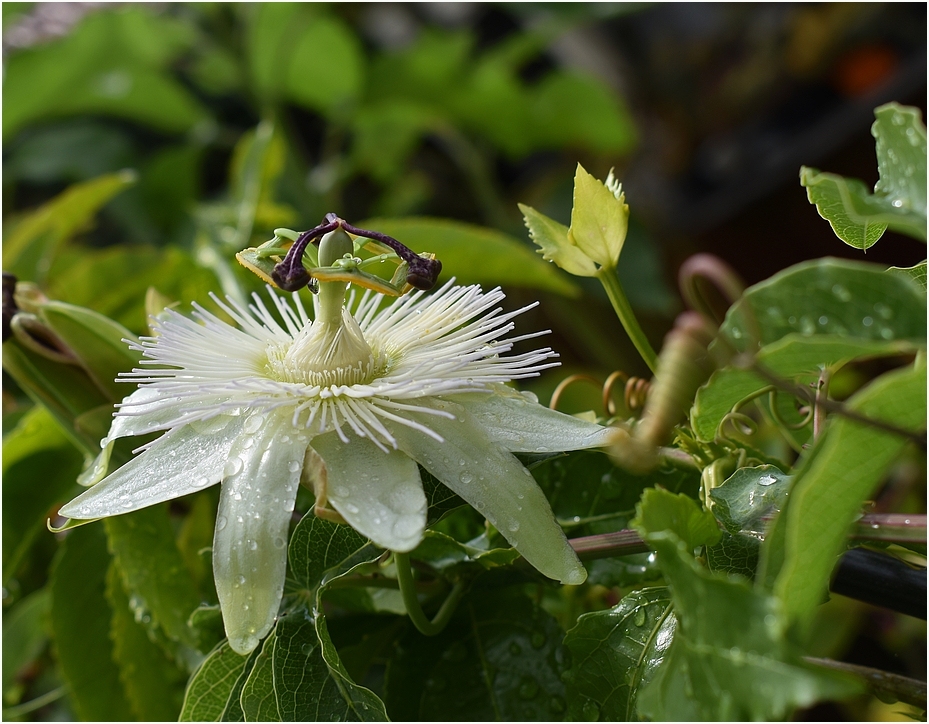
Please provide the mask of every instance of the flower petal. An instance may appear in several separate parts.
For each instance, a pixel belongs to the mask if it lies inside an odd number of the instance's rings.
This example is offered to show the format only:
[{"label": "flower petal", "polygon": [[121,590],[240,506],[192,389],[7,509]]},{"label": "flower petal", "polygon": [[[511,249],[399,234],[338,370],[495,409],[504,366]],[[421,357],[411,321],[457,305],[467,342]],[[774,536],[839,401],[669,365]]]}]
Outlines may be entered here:
[{"label": "flower petal", "polygon": [[399,451],[385,452],[368,439],[350,436],[350,442],[346,444],[333,432],[313,439],[312,446],[325,461],[327,473],[327,499],[351,526],[380,546],[394,551],[407,552],[416,547],[422,539],[428,506],[417,465],[409,456]]},{"label": "flower petal", "polygon": [[454,396],[454,402],[463,405],[476,419],[493,442],[512,452],[529,452],[536,453],[574,450],[609,446],[614,429],[585,421],[545,407],[530,398],[503,385],[496,385],[492,393],[468,393]]},{"label": "flower petal", "polygon": [[241,434],[244,424],[243,416],[225,415],[205,423],[192,423],[166,433],[149,448],[113,473],[61,508],[60,514],[65,517],[83,519],[107,517],[124,513],[183,496],[217,483],[222,479],[225,465],[234,441]]},{"label": "flower petal", "polygon": [[556,521],[546,498],[526,468],[511,454],[492,442],[479,423],[463,406],[445,400],[426,399],[417,401],[421,405],[450,412],[457,417],[452,419],[412,412],[407,414],[444,437],[445,442],[441,442],[403,425],[391,423],[389,427],[403,450],[488,519],[513,546],[536,568],[546,576],[568,584],[580,584],[586,579],[586,572]]},{"label": "flower petal", "polygon": [[291,426],[289,414],[272,414],[266,417],[255,413],[245,421],[245,434],[236,441],[229,456],[228,470],[232,471],[223,482],[214,535],[213,552],[214,580],[231,649],[240,654],[250,653],[272,627],[281,601],[285,578],[288,530],[308,441],[306,436]]}]

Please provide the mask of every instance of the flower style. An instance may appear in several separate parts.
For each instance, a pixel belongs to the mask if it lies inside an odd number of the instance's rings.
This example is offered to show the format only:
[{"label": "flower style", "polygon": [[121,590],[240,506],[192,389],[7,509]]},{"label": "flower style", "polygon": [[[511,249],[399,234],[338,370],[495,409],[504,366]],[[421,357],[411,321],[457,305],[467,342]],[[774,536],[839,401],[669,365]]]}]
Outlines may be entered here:
[{"label": "flower style", "polygon": [[257,294],[248,307],[213,297],[238,328],[198,305],[192,319],[168,310],[150,336],[137,342],[146,366],[124,375],[141,385],[122,402],[87,482],[104,476],[111,446],[117,438],[166,431],[139,455],[61,508],[62,516],[85,520],[116,515],[176,498],[218,483],[222,485],[213,543],[214,576],[230,646],[240,654],[253,650],[275,622],[284,586],[288,529],[301,477],[317,491],[317,505],[330,505],[349,524],[383,548],[408,553],[422,540],[428,509],[417,463],[478,510],[539,572],[565,583],[580,584],[587,575],[559,527],[543,493],[512,452],[545,452],[607,446],[610,429],[544,408],[531,395],[518,393],[504,384],[555,365],[550,348],[506,357],[515,342],[538,335],[499,339],[513,328],[513,318],[530,307],[505,314],[499,306],[504,293],[448,284],[429,296],[417,291],[384,307],[382,295],[369,292],[345,305],[345,283],[322,283],[312,321],[295,293],[293,305],[271,292],[274,314]]}]

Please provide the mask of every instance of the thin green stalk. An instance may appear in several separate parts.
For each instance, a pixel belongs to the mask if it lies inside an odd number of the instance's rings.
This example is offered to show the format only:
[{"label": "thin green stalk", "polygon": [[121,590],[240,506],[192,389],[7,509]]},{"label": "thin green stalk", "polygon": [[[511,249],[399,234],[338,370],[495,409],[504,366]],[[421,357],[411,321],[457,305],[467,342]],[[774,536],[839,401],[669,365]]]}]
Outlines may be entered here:
[{"label": "thin green stalk", "polygon": [[618,317],[635,347],[654,375],[657,369],[657,356],[635,316],[619,280],[615,269],[603,267],[597,272],[597,277],[603,286]]},{"label": "thin green stalk", "polygon": [[56,701],[64,696],[67,692],[67,686],[60,686],[36,698],[12,707],[4,708],[2,712],[3,718],[8,721],[14,719],[21,718]]},{"label": "thin green stalk", "polygon": [[461,582],[456,583],[434,618],[430,621],[423,611],[419,602],[408,554],[395,552],[394,557],[401,594],[410,619],[416,628],[423,634],[427,636],[433,636],[439,634],[448,624],[465,590],[465,585]]}]

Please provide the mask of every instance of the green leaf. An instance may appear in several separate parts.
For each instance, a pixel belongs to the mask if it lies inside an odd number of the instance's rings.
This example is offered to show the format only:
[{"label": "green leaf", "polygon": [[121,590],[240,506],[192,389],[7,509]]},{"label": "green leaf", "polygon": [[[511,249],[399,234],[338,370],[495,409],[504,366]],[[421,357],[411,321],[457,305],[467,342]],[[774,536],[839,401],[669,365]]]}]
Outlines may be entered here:
[{"label": "green leaf", "polygon": [[[50,296],[79,306],[91,308],[138,334],[148,334],[148,312],[145,307],[146,292],[151,286],[170,299],[184,300],[182,311],[186,311],[191,303],[212,304],[208,293],[219,289],[219,284],[214,274],[200,266],[186,251],[172,247],[161,249],[145,246],[117,246],[104,249],[91,249],[73,246],[62,251],[50,273],[48,289]],[[132,391],[131,385],[122,384],[120,398]]]},{"label": "green leaf", "polygon": [[118,374],[131,371],[140,362],[141,354],[130,349],[125,340],[132,341],[134,336],[118,323],[92,310],[65,303],[51,301],[42,305],[41,313],[48,325],[67,345],[74,353],[88,374],[102,391],[115,403],[131,392],[131,385],[116,383]]},{"label": "green leaf", "polygon": [[83,721],[128,721],[134,717],[121,682],[119,669],[113,659],[113,644],[109,636],[112,612],[106,597],[106,577],[110,561],[102,528],[98,524],[71,530],[65,539],[54,562],[50,578],[51,608],[51,626],[60,672],[68,686],[70,699],[76,715]]},{"label": "green leaf", "polygon": [[156,15],[146,8],[138,7],[88,14],[65,38],[15,52],[8,58],[4,84],[4,100],[7,107],[3,120],[3,136],[5,141],[27,126],[47,119],[78,114],[110,115],[135,121],[169,133],[182,133],[206,118],[205,110],[192,94],[162,69],[193,43],[194,37],[188,25],[167,15]]},{"label": "green leaf", "polygon": [[580,292],[575,284],[532,252],[527,246],[516,239],[500,232],[469,224],[448,220],[420,217],[416,218],[394,219],[379,218],[358,222],[361,228],[376,230],[396,238],[416,252],[433,252],[443,264],[443,280],[454,276],[460,284],[504,285],[514,287],[523,287],[552,292],[569,297],[577,297]]},{"label": "green leaf", "polygon": [[104,406],[112,410],[112,402],[107,399],[90,379],[82,368],[50,359],[23,345],[13,337],[3,345],[3,370],[13,378],[20,387],[33,401],[46,408],[71,438],[74,444],[91,458],[99,453],[99,441],[106,434],[106,429],[90,431],[76,424],[83,414],[95,411]]},{"label": "green leaf", "polygon": [[559,522],[572,530],[572,535],[603,533],[625,528],[635,512],[635,506],[644,490],[657,485],[674,492],[688,491],[695,494],[699,484],[699,475],[692,471],[677,469],[660,469],[644,476],[636,476],[615,465],[608,456],[596,451],[576,451],[548,459],[533,467],[531,472],[546,495]]},{"label": "green leaf", "polygon": [[786,501],[789,488],[792,478],[770,464],[754,467],[744,467],[737,470],[720,486],[710,491],[713,513],[726,530],[718,544],[706,548],[707,563],[711,571],[734,573],[753,580],[759,559],[761,539],[764,535],[767,527],[764,516],[770,516],[780,511]]},{"label": "green leaf", "polygon": [[925,292],[927,288],[927,262],[924,261],[916,265],[904,268],[898,267],[891,267],[887,270],[893,273],[904,274],[916,281]]},{"label": "green leaf", "polygon": [[288,96],[297,103],[329,115],[343,110],[361,91],[364,81],[364,57],[355,34],[341,21],[333,17],[317,17],[301,35],[292,49],[289,71],[286,78]]},{"label": "green leaf", "polygon": [[42,653],[48,642],[48,620],[50,604],[50,594],[48,588],[43,588],[22,599],[4,612],[2,651],[2,687],[5,704],[17,703],[19,696],[12,697],[12,689],[25,668],[34,662]]},{"label": "green leaf", "polygon": [[[828,259],[796,265],[748,289],[745,294],[729,311],[715,346],[723,348],[730,346],[740,351],[753,351],[760,342],[757,359],[765,368],[781,377],[799,382],[815,381],[822,368],[836,368],[857,357],[890,355],[915,351],[925,345],[926,311],[925,295],[916,285],[875,265]],[[698,392],[690,416],[691,425],[699,440],[712,441],[724,417],[741,401],[764,389],[770,383],[751,371],[726,367],[716,371]]]},{"label": "green leaf", "polygon": [[676,622],[667,588],[646,588],[629,594],[613,609],[584,614],[578,620],[576,626],[567,632],[564,642],[572,654],[572,664],[565,676],[567,687],[568,714],[571,721],[637,721],[636,702],[639,689],[648,683],[662,664],[665,654],[673,639]]},{"label": "green leaf", "polygon": [[[4,582],[13,575],[37,536],[46,534],[46,522],[57,504],[66,502],[83,464],[83,457],[49,412],[41,405],[32,408],[4,438],[2,467],[3,571]],[[4,346],[4,358],[10,349]]]},{"label": "green leaf", "polygon": [[378,550],[362,536],[349,526],[337,524],[317,517],[311,512],[305,515],[298,524],[291,538],[288,555],[289,561],[289,576],[295,580],[297,585],[308,590],[315,590],[323,580],[327,572],[375,557],[379,554]]},{"label": "green leaf", "polygon": [[539,147],[560,149],[565,147],[584,148],[601,155],[612,155],[628,153],[636,142],[636,131],[631,115],[619,95],[595,78],[566,72],[552,72],[535,87],[530,87],[530,121],[535,142]]},{"label": "green leaf", "polygon": [[262,651],[262,647],[258,647],[250,654],[245,663],[244,667],[232,686],[226,705],[222,712],[221,721],[244,722],[245,718],[241,703],[241,695],[244,687],[254,667],[256,662]]},{"label": "green leaf", "polygon": [[446,486],[420,466],[419,469],[425,495],[428,503],[427,524],[431,525],[441,519],[448,513],[467,504]]},{"label": "green leaf", "polygon": [[[908,442],[905,437],[832,413],[824,432],[805,456],[796,474],[787,504],[775,524],[773,532],[762,548],[764,580],[783,601],[786,613],[793,618],[805,619],[822,600],[828,589],[829,577],[845,544],[847,532],[866,501],[883,478],[888,468]],[[869,418],[885,421],[903,430],[924,431],[926,420],[926,369],[924,364],[885,373],[844,403],[850,409]]]},{"label": "green leaf", "polygon": [[199,643],[188,622],[189,616],[201,604],[193,580],[177,547],[166,503],[103,520],[110,548],[129,592],[133,607],[141,617],[150,616],[150,628],[161,630],[170,640],[179,644],[178,655],[188,664],[199,658],[195,653]]},{"label": "green leaf", "polygon": [[786,636],[787,624],[776,598],[752,589],[746,581],[708,572],[695,560],[691,552],[694,541],[707,536],[701,529],[695,537],[694,521],[706,521],[694,501],[654,489],[645,493],[634,525],[656,553],[662,570],[668,582],[678,625],[663,664],[657,670],[653,679],[638,692],[638,715],[657,720],[680,721],[709,720],[770,720],[788,718],[796,707],[807,706],[821,698],[837,698],[855,693],[858,688],[844,678],[804,665]]},{"label": "green leaf", "polygon": [[912,220],[924,240],[926,231],[927,177],[927,150],[926,129],[918,108],[902,106],[896,103],[890,103],[875,109],[876,122],[872,125],[872,134],[876,140],[876,151],[880,178],[875,187],[875,193],[883,196],[894,208],[907,210],[916,218]]},{"label": "green leaf", "polygon": [[474,721],[492,720],[512,721],[561,720],[566,710],[565,687],[560,677],[566,667],[567,652],[562,644],[563,633],[555,620],[525,596],[512,590],[474,592],[464,599],[450,625],[436,637],[424,637],[411,628],[398,642],[396,655],[389,661],[385,684],[387,709],[392,719],[402,721],[460,719]]},{"label": "green leaf", "polygon": [[134,172],[124,171],[74,185],[22,218],[4,233],[3,264],[4,270],[17,276],[20,280],[41,282],[62,245],[69,239],[86,228],[96,214],[108,201],[134,183],[136,179]]},{"label": "green leaf", "polygon": [[597,272],[597,265],[577,247],[569,236],[569,228],[528,206],[519,204],[519,208],[524,217],[524,222],[530,233],[532,240],[537,246],[544,259],[553,263],[567,272],[577,276],[595,276]]},{"label": "green leaf", "polygon": [[744,533],[763,535],[766,526],[762,517],[779,511],[785,503],[792,478],[770,464],[754,467],[744,467],[737,470],[720,486],[710,491],[710,496],[713,503],[712,512],[728,531],[733,534]]},{"label": "green leaf", "polygon": [[705,555],[708,567],[710,571],[738,575],[753,581],[757,569],[760,552],[761,541],[757,538],[748,535],[734,534],[724,531],[719,542],[706,548]]},{"label": "green leaf", "polygon": [[160,647],[149,639],[146,627],[135,619],[119,572],[115,565],[111,565],[107,577],[107,596],[113,611],[111,630],[114,659],[118,666],[127,697],[139,721],[175,721],[181,708],[184,676],[166,657]]},{"label": "green leaf", "polygon": [[251,670],[246,679],[242,688],[240,698],[244,721],[249,722],[282,721],[279,710],[275,687],[272,655],[275,645],[276,634],[273,630],[265,640]]},{"label": "green leaf", "polygon": [[729,311],[719,333],[739,351],[754,351],[757,345],[765,346],[793,333],[803,337],[836,335],[852,342],[863,340],[882,342],[896,340],[918,345],[926,342],[926,297],[917,285],[905,282],[900,276],[886,274],[884,269],[872,264],[827,258],[795,265],[748,289],[743,296]]},{"label": "green leaf", "polygon": [[328,720],[387,721],[383,703],[372,692],[354,683],[348,675],[328,634],[325,617],[317,615],[315,621],[299,612],[279,620],[276,630],[276,638],[273,655],[274,693],[282,721]]},{"label": "green leaf", "polygon": [[[574,183],[574,194],[569,239],[585,256],[599,266],[611,269],[616,267],[628,229],[629,208],[625,203],[624,196],[596,179],[578,163]],[[611,173],[608,183],[613,179]]]},{"label": "green leaf", "polygon": [[645,491],[636,509],[637,513],[632,525],[645,535],[642,531],[663,535],[662,531],[671,535],[687,549],[691,551],[699,546],[716,543],[721,536],[715,519],[709,511],[701,509],[692,498],[684,494],[674,495],[662,489],[653,488]]},{"label": "green leaf", "polygon": [[800,176],[801,185],[807,187],[809,200],[815,204],[820,215],[828,221],[837,235],[846,243],[856,248],[867,249],[879,239],[887,227],[926,241],[926,131],[917,109],[890,103],[875,110],[876,120],[871,129],[875,138],[880,178],[872,196],[861,181],[802,167]]},{"label": "green leaf", "polygon": [[237,654],[231,649],[227,641],[222,641],[204,660],[190,679],[185,695],[179,721],[220,721],[236,683],[245,672],[246,663],[250,657]]},{"label": "green leaf", "polygon": [[870,195],[864,183],[856,179],[849,179],[835,174],[822,172],[810,167],[802,166],[800,172],[800,185],[807,188],[808,200],[816,206],[821,217],[827,220],[837,236],[848,245],[860,249],[866,250],[875,244],[886,230],[888,224],[886,218],[882,216],[880,207],[869,211],[865,205]]},{"label": "green leaf", "polygon": [[476,564],[479,570],[487,570],[510,565],[521,556],[515,549],[510,547],[483,549],[467,543],[462,543],[443,533],[431,530],[427,530],[422,541],[412,553],[412,557],[427,563],[436,570],[443,570],[453,567],[458,568]]}]

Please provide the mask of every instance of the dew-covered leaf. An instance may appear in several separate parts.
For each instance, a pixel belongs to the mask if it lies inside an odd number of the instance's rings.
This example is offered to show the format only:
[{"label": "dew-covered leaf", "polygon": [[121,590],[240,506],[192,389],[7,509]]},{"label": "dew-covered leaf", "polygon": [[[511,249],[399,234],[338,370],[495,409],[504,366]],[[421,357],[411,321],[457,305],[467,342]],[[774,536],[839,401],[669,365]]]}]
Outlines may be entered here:
[{"label": "dew-covered leaf", "polygon": [[639,691],[637,706],[639,715],[656,720],[678,721],[721,720],[775,720],[789,717],[796,707],[809,705],[821,698],[839,698],[856,692],[857,686],[845,679],[805,665],[787,637],[787,622],[775,598],[752,588],[747,581],[709,572],[694,559],[691,545],[695,541],[693,521],[703,519],[695,501],[654,489],[645,493],[634,525],[656,553],[668,584],[678,624],[664,662],[656,671],[653,679]]},{"label": "dew-covered leaf", "polygon": [[639,690],[653,677],[673,639],[676,622],[667,588],[647,588],[632,592],[612,609],[585,614],[578,619],[576,626],[567,632],[564,642],[571,652],[571,667],[565,675],[569,718],[574,721],[636,721],[636,700]]},{"label": "dew-covered leaf", "polygon": [[748,289],[743,296],[729,311],[719,333],[738,351],[754,351],[792,334],[803,337],[836,336],[850,342],[865,340],[880,342],[900,341],[924,345],[926,333],[926,310],[925,295],[915,283],[908,283],[899,276],[886,274],[882,267],[867,263],[827,258],[795,265]]},{"label": "dew-covered leaf", "polygon": [[110,547],[127,589],[132,607],[154,629],[159,629],[172,641],[181,645],[177,652],[182,660],[192,661],[199,643],[193,630],[188,624],[189,617],[200,603],[192,577],[177,546],[166,503],[106,519],[104,523]]},{"label": "dew-covered leaf", "polygon": [[763,535],[765,526],[763,516],[775,513],[782,508],[787,498],[791,477],[772,465],[761,466],[740,468],[720,486],[710,491],[710,496],[713,503],[712,512],[728,531],[733,534],[745,532]]},{"label": "dew-covered leaf", "polygon": [[[883,478],[888,468],[907,444],[907,437],[832,413],[823,433],[800,462],[787,503],[763,546],[762,579],[783,600],[786,612],[792,617],[806,618],[821,601],[827,590],[831,573],[845,544],[848,531],[865,502]],[[917,433],[924,432],[926,423],[926,367],[922,364],[885,373],[845,402],[846,406],[857,413]]]},{"label": "dew-covered leaf", "polygon": [[843,241],[853,247],[867,249],[879,239],[887,227],[922,240],[926,240],[926,179],[927,161],[926,130],[917,109],[891,103],[875,109],[876,120],[871,129],[876,140],[879,180],[872,195],[861,181],[805,167],[801,168],[801,184],[807,188],[809,199]]},{"label": "dew-covered leaf", "polygon": [[189,681],[185,695],[179,721],[220,721],[237,681],[243,674],[249,657],[238,654],[231,649],[227,641],[223,641],[206,657]]},{"label": "dew-covered leaf", "polygon": [[560,677],[567,665],[567,651],[561,642],[564,634],[555,620],[517,590],[474,592],[464,599],[448,627],[436,637],[425,637],[411,628],[397,642],[395,655],[389,660],[385,684],[387,710],[393,720],[514,720],[518,721],[563,720],[566,712],[565,687]]},{"label": "dew-covered leaf", "polygon": [[50,622],[60,671],[68,686],[70,699],[77,717],[85,721],[130,721],[134,715],[120,679],[120,671],[113,658],[113,643],[110,637],[111,609],[106,597],[106,579],[110,559],[101,525],[91,525],[70,531],[59,550],[50,576],[51,608]]},{"label": "dew-covered leaf", "polygon": [[459,284],[477,283],[486,286],[500,285],[543,290],[569,297],[578,297],[579,290],[572,280],[534,253],[527,245],[504,233],[470,224],[442,219],[420,217],[399,219],[376,218],[357,223],[360,228],[376,230],[394,237],[417,252],[433,252],[443,265],[443,273],[440,281],[454,276]]},{"label": "dew-covered leaf", "polygon": [[[835,368],[855,358],[881,356],[912,352],[925,346],[926,309],[925,294],[917,285],[875,265],[831,259],[824,259],[794,266],[750,288],[730,310],[715,345],[722,347],[729,345],[740,351],[755,351],[759,364],[781,377],[801,383],[814,381],[822,368]],[[768,387],[770,383],[752,371],[725,367],[716,371],[705,385],[698,390],[690,416],[691,425],[699,440],[712,441],[724,417],[741,401]]]},{"label": "dew-covered leaf", "polygon": [[127,699],[139,721],[176,721],[181,708],[185,675],[174,663],[167,659],[163,650],[149,638],[147,630],[143,623],[136,620],[123,585],[122,579],[115,565],[111,565],[107,577],[107,597],[112,608],[113,616],[111,627],[114,660],[119,668]]}]

